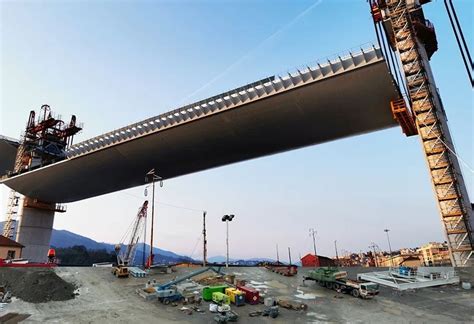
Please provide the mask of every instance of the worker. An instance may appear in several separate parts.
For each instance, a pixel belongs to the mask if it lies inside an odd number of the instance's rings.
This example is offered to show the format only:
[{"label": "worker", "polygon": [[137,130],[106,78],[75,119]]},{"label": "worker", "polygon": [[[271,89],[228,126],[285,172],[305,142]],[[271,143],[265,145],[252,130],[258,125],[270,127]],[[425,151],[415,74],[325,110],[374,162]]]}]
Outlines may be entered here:
[{"label": "worker", "polygon": [[55,263],[56,259],[55,249],[50,248],[48,251],[48,263]]}]

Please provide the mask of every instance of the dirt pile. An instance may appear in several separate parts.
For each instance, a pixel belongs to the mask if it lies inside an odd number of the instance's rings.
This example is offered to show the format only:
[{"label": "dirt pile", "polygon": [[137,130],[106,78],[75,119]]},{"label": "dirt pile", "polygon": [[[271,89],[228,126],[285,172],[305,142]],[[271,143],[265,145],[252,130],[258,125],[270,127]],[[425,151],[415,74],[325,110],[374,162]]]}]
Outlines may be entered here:
[{"label": "dirt pile", "polygon": [[65,281],[61,278],[51,269],[25,268],[2,268],[0,271],[0,285],[5,285],[7,289],[11,291],[13,296],[28,302],[35,303],[41,303],[51,301],[62,301],[72,299],[74,298],[74,290],[77,288],[72,284]]}]

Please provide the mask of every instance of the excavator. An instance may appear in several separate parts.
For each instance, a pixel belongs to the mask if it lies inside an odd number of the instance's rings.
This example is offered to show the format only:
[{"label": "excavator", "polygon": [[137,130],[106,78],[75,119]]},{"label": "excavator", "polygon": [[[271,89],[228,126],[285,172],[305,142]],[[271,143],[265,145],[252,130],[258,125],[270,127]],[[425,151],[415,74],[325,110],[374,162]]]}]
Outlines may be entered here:
[{"label": "excavator", "polygon": [[126,246],[126,249],[123,249],[125,239],[129,231],[125,232],[124,239],[120,244],[115,245],[115,251],[117,255],[117,265],[112,268],[112,272],[116,277],[121,278],[129,278],[129,267],[133,262],[135,255],[137,245],[145,224],[147,215],[148,201],[146,200],[140,208],[136,217],[132,224],[131,228],[130,237]]}]

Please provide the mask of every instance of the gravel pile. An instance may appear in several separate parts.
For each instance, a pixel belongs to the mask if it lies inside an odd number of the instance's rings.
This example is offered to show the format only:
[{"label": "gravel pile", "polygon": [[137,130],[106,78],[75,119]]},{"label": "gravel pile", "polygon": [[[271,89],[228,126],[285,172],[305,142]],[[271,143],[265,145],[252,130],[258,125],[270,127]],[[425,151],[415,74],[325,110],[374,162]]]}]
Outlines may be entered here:
[{"label": "gravel pile", "polygon": [[50,301],[62,301],[72,299],[75,297],[74,292],[76,288],[74,285],[65,281],[61,278],[51,269],[27,268],[0,268],[0,285],[6,286],[7,290],[11,291],[13,296],[31,303],[42,303]]}]

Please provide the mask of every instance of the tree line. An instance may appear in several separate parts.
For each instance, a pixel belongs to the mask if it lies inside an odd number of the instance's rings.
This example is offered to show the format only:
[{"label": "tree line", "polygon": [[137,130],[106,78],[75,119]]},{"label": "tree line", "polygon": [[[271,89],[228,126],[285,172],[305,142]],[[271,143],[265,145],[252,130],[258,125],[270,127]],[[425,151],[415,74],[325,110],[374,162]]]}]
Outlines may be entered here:
[{"label": "tree line", "polygon": [[115,252],[111,252],[104,249],[96,250],[88,250],[85,246],[79,245],[65,248],[55,248],[56,253],[56,257],[58,260],[59,265],[70,266],[90,266],[95,263],[106,262],[111,262],[116,263],[116,256]]}]

